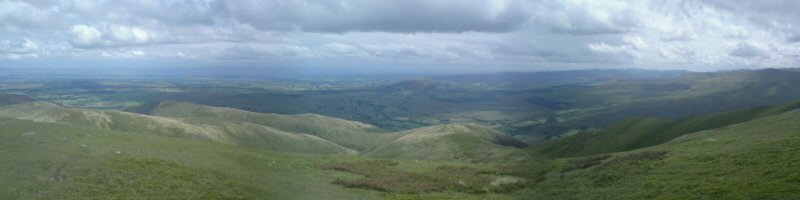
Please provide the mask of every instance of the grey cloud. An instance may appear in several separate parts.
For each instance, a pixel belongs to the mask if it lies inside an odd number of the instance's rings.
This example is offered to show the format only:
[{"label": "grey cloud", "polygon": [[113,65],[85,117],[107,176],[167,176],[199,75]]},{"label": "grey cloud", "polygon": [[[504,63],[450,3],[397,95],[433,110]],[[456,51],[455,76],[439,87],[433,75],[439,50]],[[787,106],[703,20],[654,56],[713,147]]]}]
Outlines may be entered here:
[{"label": "grey cloud", "polygon": [[40,48],[38,44],[26,38],[27,39],[11,40],[0,40],[0,57],[5,57],[3,58],[14,60],[26,58],[36,58],[40,56],[37,52]]},{"label": "grey cloud", "polygon": [[749,19],[767,24],[771,21],[785,21],[783,20],[798,21],[799,19],[793,19],[785,17],[787,16],[800,16],[800,15],[797,11],[800,6],[800,1],[790,0],[772,0],[750,1],[710,0],[702,0],[708,5],[727,10],[732,11],[739,15],[748,17]]},{"label": "grey cloud", "polygon": [[0,53],[28,54],[34,52],[34,51],[39,49],[39,45],[34,42],[28,39],[21,39],[17,40],[0,40]]},{"label": "grey cloud", "polygon": [[251,1],[247,2],[239,1],[227,1],[218,5],[222,9],[225,16],[243,23],[247,23],[264,30],[327,32],[371,31],[398,32],[405,33],[412,32],[464,32],[468,31],[489,32],[503,32],[516,29],[528,21],[528,14],[524,9],[524,1],[468,1],[446,0],[435,1],[423,0],[391,1],[357,0],[323,1],[298,0],[294,1]]},{"label": "grey cloud", "polygon": [[99,20],[105,19],[110,15],[132,23],[145,24],[155,21],[175,26],[247,24],[262,30],[277,31],[332,32],[375,31],[404,33],[423,32],[465,32],[469,31],[488,32],[505,32],[517,29],[528,21],[530,15],[526,9],[527,1],[521,0],[498,1],[418,0],[393,1],[389,0],[341,0],[329,1],[295,0],[234,1],[198,0],[184,0],[168,1],[143,0],[139,1],[115,1],[99,2],[95,5],[84,5],[79,2],[66,3],[65,7],[76,13]]},{"label": "grey cloud", "polygon": [[[538,25],[545,27],[556,33],[561,33],[577,35],[619,34],[629,32],[640,26],[641,23],[630,8],[625,8],[620,11],[610,12],[578,3],[566,1],[546,1],[532,6],[537,9],[537,15],[533,21]],[[598,13],[602,13],[603,16],[598,16]]]},{"label": "grey cloud", "polygon": [[0,28],[13,29],[39,29],[57,27],[64,25],[59,18],[59,10],[55,7],[40,8],[25,2],[9,1],[0,1]]},{"label": "grey cloud", "polygon": [[800,1],[792,0],[772,0],[750,1],[709,0],[703,0],[707,4],[720,9],[729,11],[734,14],[741,17],[751,23],[771,29],[770,31],[793,33],[800,32]]},{"label": "grey cloud", "polygon": [[795,34],[797,35],[789,36],[791,37],[787,38],[787,42],[791,43],[795,43],[800,42],[800,34]]},{"label": "grey cloud", "polygon": [[563,33],[577,35],[587,35],[610,34],[619,34],[629,32],[635,27],[637,23],[634,19],[625,17],[620,17],[610,22],[600,22],[583,12],[577,12],[563,19],[541,18],[536,20],[537,23],[545,25],[552,31],[556,33]]},{"label": "grey cloud", "polygon": [[680,33],[672,35],[666,35],[661,37],[661,40],[665,42],[682,42],[691,41],[697,39],[698,36],[696,34],[684,32],[680,32]]},{"label": "grey cloud", "polygon": [[738,46],[729,53],[731,56],[742,57],[755,57],[759,56],[763,54],[761,50],[758,48],[750,44],[746,43],[740,43]]},{"label": "grey cloud", "polygon": [[338,43],[331,43],[323,45],[315,49],[321,53],[326,53],[330,55],[324,55],[327,56],[333,57],[340,56],[364,56],[368,55],[364,50],[359,47],[350,44]]}]

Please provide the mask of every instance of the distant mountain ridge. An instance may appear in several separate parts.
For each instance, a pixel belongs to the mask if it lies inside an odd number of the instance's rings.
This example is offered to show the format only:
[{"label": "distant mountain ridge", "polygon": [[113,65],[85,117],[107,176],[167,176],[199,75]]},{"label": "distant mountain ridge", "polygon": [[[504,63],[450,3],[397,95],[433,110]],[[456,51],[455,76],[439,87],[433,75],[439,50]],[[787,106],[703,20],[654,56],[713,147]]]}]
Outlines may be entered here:
[{"label": "distant mountain ridge", "polygon": [[674,78],[686,73],[691,73],[688,71],[674,70],[670,71],[654,70],[628,69],[590,69],[588,70],[547,71],[531,72],[505,72],[486,74],[445,75],[438,78],[442,80],[462,82],[480,82],[503,83],[510,85],[528,87],[535,87],[578,84],[591,84],[614,80],[660,79],[661,78]]}]

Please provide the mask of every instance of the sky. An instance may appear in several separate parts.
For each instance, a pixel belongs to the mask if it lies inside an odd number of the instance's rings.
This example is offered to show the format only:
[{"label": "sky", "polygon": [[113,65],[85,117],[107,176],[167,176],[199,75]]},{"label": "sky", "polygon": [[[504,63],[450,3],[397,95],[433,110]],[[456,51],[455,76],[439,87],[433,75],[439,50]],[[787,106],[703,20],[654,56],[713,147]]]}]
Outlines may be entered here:
[{"label": "sky", "polygon": [[260,1],[246,0],[219,1],[211,0],[126,0],[88,1],[53,0],[13,1],[0,0],[0,67],[141,67],[185,67],[305,69],[371,72],[433,72],[446,73],[559,70],[606,68],[674,69],[698,71],[797,67],[800,60],[800,0],[735,1],[729,0],[661,1],[533,0],[267,0]]}]

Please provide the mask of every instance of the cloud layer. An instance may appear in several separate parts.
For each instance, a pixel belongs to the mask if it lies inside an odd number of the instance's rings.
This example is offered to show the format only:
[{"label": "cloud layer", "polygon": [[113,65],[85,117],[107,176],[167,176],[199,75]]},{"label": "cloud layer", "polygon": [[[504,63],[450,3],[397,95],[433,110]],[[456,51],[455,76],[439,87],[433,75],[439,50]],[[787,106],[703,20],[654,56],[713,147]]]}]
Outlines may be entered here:
[{"label": "cloud layer", "polygon": [[391,1],[371,0],[338,0],[322,1],[302,0],[226,1],[202,0],[73,1],[42,0],[38,1],[0,1],[0,66],[116,66],[123,62],[126,66],[195,66],[314,67],[406,71],[422,70],[447,72],[552,70],[594,68],[635,68],[707,70],[776,67],[796,67],[800,60],[800,5],[795,1],[753,1],[681,0],[669,1],[495,0],[481,1],[447,0],[436,1],[424,0]]}]

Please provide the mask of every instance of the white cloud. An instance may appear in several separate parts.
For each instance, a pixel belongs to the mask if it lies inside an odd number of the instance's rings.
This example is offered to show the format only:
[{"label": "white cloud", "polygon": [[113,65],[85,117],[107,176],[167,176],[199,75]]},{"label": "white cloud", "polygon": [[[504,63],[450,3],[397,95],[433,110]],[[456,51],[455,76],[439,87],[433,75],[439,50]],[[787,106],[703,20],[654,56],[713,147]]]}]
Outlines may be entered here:
[{"label": "white cloud", "polygon": [[132,55],[138,57],[142,57],[146,55],[146,53],[142,51],[138,50],[135,50],[130,52],[131,54]]},{"label": "white cloud", "polygon": [[7,59],[13,60],[17,60],[31,58],[37,58],[40,56],[37,53],[40,49],[39,45],[35,42],[27,38],[16,40],[0,40],[0,54]]},{"label": "white cloud", "polygon": [[102,38],[103,34],[96,28],[91,26],[85,25],[79,24],[81,25],[72,25],[71,32],[73,35],[72,43],[79,46],[89,46],[98,45],[102,43]]},{"label": "white cloud", "polygon": [[149,55],[145,52],[141,50],[120,50],[116,51],[103,51],[99,54],[103,57],[111,59],[131,59],[144,58]]},{"label": "white cloud", "polygon": [[0,53],[29,53],[34,52],[39,49],[39,45],[35,42],[27,38],[22,38],[24,39],[14,40],[0,40]]},{"label": "white cloud", "polygon": [[339,56],[360,57],[364,57],[369,55],[365,50],[359,47],[349,44],[338,43],[330,43],[322,45],[315,50],[320,51],[318,52],[325,54],[324,56],[335,57]]},{"label": "white cloud", "polygon": [[588,48],[594,51],[604,53],[617,54],[630,53],[634,50],[633,49],[630,45],[625,45],[615,46],[609,45],[604,42],[599,42],[601,43],[595,43],[589,44]]},{"label": "white cloud", "polygon": [[111,33],[111,39],[115,41],[129,43],[137,43],[139,44],[149,42],[151,33],[138,27],[132,27],[119,25],[115,25],[110,28],[109,32]]}]

